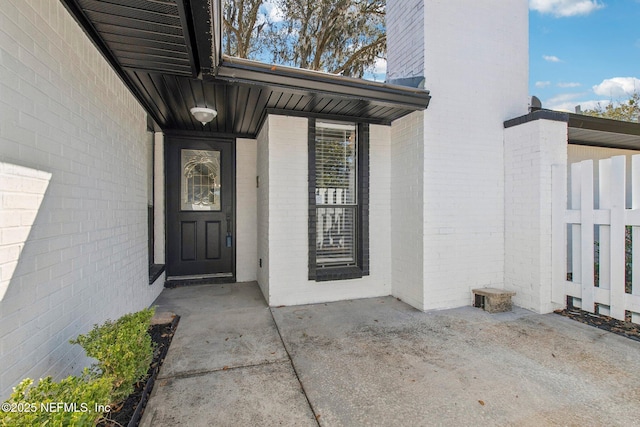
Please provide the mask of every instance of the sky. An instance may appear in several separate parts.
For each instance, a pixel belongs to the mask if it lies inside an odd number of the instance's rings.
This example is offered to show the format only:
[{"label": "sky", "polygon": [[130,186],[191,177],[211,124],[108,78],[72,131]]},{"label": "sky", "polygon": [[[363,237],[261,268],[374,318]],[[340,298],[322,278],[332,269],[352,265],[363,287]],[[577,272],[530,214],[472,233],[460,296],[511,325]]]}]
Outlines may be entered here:
[{"label": "sky", "polygon": [[[583,110],[595,108],[598,104],[604,106],[611,102],[625,101],[635,91],[640,91],[640,0],[529,0],[529,95],[535,95],[541,100],[543,108],[574,112],[578,104]],[[365,73],[364,79],[386,81],[386,60],[378,60],[373,69]],[[274,22],[284,19],[273,0],[265,0],[265,11]]]},{"label": "sky", "polygon": [[610,102],[625,101],[634,90],[640,92],[640,0],[529,0],[529,45],[530,56],[529,93],[541,99],[543,108],[575,112],[575,106],[580,105],[583,110],[593,108],[599,103],[603,106]]}]

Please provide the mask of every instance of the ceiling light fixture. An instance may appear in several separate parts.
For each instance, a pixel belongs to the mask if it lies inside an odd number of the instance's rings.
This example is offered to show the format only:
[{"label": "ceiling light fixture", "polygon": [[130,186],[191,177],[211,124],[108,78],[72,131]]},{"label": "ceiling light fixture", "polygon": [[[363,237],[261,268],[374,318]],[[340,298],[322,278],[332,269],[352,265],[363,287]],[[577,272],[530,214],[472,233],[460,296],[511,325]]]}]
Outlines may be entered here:
[{"label": "ceiling light fixture", "polygon": [[217,111],[214,109],[202,107],[194,107],[190,109],[191,114],[193,115],[195,119],[202,123],[202,125],[205,125],[213,120],[217,115]]}]

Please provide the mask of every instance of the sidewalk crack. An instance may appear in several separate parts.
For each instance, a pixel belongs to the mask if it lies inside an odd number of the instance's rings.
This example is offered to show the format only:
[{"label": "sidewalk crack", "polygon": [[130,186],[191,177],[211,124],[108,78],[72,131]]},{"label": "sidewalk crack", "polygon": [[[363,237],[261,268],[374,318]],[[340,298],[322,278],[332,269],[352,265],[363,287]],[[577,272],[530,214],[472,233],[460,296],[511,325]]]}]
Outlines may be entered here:
[{"label": "sidewalk crack", "polygon": [[277,332],[284,349],[286,353],[297,380],[301,388],[303,394],[314,416],[314,419],[317,425],[320,426],[319,420],[320,416],[317,412],[308,396],[306,391],[304,385],[301,380],[288,348],[283,339],[278,323],[277,323],[273,314],[273,310],[269,307],[269,311],[273,320]]}]

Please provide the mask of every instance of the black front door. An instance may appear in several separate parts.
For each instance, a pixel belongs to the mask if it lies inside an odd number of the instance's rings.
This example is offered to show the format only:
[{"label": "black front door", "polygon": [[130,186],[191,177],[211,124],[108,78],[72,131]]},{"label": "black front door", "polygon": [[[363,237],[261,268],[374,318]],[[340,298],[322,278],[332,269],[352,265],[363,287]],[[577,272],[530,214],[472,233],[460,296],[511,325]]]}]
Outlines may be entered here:
[{"label": "black front door", "polygon": [[235,148],[232,141],[179,137],[167,137],[165,148],[166,170],[167,240],[167,276],[219,277],[235,278],[235,269],[234,229],[235,225]]}]

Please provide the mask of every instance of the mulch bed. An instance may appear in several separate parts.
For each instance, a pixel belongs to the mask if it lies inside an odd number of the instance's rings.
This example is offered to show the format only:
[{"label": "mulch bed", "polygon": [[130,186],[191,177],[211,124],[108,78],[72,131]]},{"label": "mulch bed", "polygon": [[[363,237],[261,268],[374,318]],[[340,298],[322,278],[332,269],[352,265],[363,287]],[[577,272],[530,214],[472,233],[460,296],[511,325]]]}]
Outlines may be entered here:
[{"label": "mulch bed", "polygon": [[148,399],[161,366],[165,358],[175,332],[179,318],[179,316],[175,316],[173,322],[151,326],[149,330],[152,341],[155,345],[154,356],[146,377],[136,384],[134,392],[119,406],[105,415],[105,419],[98,424],[98,426],[105,427],[125,426],[132,427],[138,426]]},{"label": "mulch bed", "polygon": [[580,309],[572,307],[562,310],[556,310],[555,313],[565,316],[582,323],[620,335],[633,340],[640,342],[640,325],[626,321],[622,321],[603,315],[590,313]]}]

